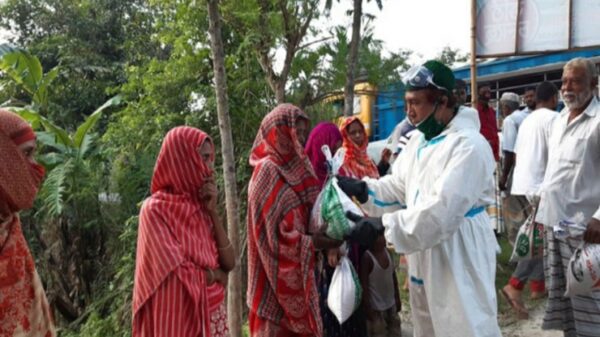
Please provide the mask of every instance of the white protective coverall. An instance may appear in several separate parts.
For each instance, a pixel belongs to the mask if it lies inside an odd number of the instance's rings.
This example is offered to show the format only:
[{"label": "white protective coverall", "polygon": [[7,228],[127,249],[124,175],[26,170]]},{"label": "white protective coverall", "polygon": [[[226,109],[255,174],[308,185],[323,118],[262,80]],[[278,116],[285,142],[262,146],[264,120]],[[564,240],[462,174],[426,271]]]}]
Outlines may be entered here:
[{"label": "white protective coverall", "polygon": [[409,289],[415,337],[496,337],[501,335],[497,321],[497,306],[495,286],[496,254],[498,247],[485,206],[494,202],[494,173],[495,163],[490,146],[479,132],[480,126],[477,110],[466,107],[461,107],[446,129],[438,136],[427,142],[420,132],[414,135],[393,165],[391,174],[380,179],[365,178],[369,191],[369,200],[364,207],[370,216],[382,216],[386,240],[394,245],[396,252],[407,254],[410,283]]}]

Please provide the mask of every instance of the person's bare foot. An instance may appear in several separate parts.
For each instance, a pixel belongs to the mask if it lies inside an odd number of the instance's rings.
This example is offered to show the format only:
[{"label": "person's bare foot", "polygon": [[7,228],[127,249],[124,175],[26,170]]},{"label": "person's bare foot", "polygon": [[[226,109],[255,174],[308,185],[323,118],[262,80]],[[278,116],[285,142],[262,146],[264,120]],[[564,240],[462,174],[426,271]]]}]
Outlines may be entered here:
[{"label": "person's bare foot", "polygon": [[509,284],[501,288],[501,293],[506,300],[511,306],[515,311],[519,319],[528,319],[529,317],[528,311],[525,307],[521,299],[521,290],[516,289]]},{"label": "person's bare foot", "polygon": [[547,296],[547,292],[531,292],[530,295],[530,299],[532,300],[536,300],[544,298]]}]

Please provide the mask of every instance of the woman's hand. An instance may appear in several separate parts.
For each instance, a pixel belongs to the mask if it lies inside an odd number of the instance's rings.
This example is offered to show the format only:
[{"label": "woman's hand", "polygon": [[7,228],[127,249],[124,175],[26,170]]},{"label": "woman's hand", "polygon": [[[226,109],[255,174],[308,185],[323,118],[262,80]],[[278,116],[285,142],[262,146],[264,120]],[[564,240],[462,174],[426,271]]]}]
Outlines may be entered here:
[{"label": "woman's hand", "polygon": [[206,282],[209,286],[215,283],[219,283],[225,287],[227,287],[228,281],[228,274],[218,267],[217,269],[207,269],[205,270]]},{"label": "woman's hand", "polygon": [[315,249],[320,250],[325,249],[336,248],[340,246],[344,241],[337,240],[330,238],[324,233],[322,231],[318,231],[312,235],[313,242]]},{"label": "woman's hand", "polygon": [[381,153],[381,157],[380,162],[389,163],[392,155],[392,151],[390,149],[386,148],[384,148]]},{"label": "woman's hand", "polygon": [[335,268],[339,262],[341,256],[340,252],[338,248],[334,248],[336,249],[328,249],[327,252],[327,260],[330,267]]},{"label": "woman's hand", "polygon": [[218,193],[217,185],[213,176],[205,179],[204,184],[202,188],[199,192],[200,199],[205,201],[207,209],[212,212],[216,212],[217,207]]},{"label": "woman's hand", "polygon": [[221,269],[217,269],[215,270],[214,270],[216,281],[225,287],[227,287],[228,283],[228,273],[227,273]]}]

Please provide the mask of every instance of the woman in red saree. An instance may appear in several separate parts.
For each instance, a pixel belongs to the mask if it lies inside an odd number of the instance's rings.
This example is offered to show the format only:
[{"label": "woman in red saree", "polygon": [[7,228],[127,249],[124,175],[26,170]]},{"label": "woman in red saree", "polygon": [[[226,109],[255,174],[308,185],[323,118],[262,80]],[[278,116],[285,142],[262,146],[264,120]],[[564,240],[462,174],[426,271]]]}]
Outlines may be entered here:
[{"label": "woman in red saree", "polygon": [[35,134],[29,125],[16,114],[0,109],[0,275],[0,337],[51,337],[56,335],[50,310],[44,290],[35,268],[33,259],[22,231],[18,211],[31,208],[44,174],[44,168],[34,160],[35,142]]},{"label": "woman in red saree", "polygon": [[256,137],[250,157],[250,165],[254,168],[248,191],[248,277],[247,304],[249,308],[249,324],[251,336],[272,337],[323,336],[320,316],[318,295],[315,281],[315,247],[333,247],[341,244],[320,234],[308,235],[308,228],[311,209],[319,191],[319,183],[308,159],[304,153],[303,144],[307,135],[308,119],[304,112],[291,104],[281,104],[265,116]]},{"label": "woman in red saree", "polygon": [[367,153],[368,137],[365,128],[359,118],[355,117],[349,117],[344,120],[340,129],[342,134],[343,142],[340,155],[343,155],[343,164],[339,172],[340,175],[360,179],[366,177],[379,178],[379,173],[377,167]]},{"label": "woman in red saree", "polygon": [[223,301],[228,271],[234,267],[233,252],[223,227],[216,214],[216,187],[213,176],[214,149],[212,141],[203,131],[189,127],[176,127],[166,135],[155,167],[151,185],[151,196],[144,202],[140,214],[133,301],[133,336],[144,337],[214,337],[227,336],[226,314]]}]

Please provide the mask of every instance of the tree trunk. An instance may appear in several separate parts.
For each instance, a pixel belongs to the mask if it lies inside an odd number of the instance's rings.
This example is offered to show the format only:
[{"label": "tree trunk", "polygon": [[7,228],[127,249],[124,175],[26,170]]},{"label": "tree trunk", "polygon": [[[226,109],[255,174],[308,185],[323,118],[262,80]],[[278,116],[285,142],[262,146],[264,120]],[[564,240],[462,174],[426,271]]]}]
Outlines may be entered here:
[{"label": "tree trunk", "polygon": [[[256,46],[258,57],[258,62],[265,73],[266,79],[275,96],[277,104],[285,103],[285,88],[295,55],[299,49],[301,41],[306,35],[311,22],[317,13],[318,1],[309,1],[305,0],[306,12],[304,17],[300,16],[298,4],[291,12],[288,6],[288,2],[284,0],[279,0],[274,4],[268,0],[258,0],[259,10],[259,21],[261,24],[255,29],[259,36]],[[282,17],[284,46],[286,54],[281,72],[278,74],[274,71],[272,58],[270,53],[272,46],[272,37],[267,24],[269,16],[272,13],[276,13]],[[274,12],[274,5],[278,12]]]},{"label": "tree trunk", "polygon": [[360,42],[360,36],[362,12],[362,0],[354,0],[353,20],[352,31],[352,37],[347,62],[346,82],[344,90],[344,116],[353,116],[354,89],[354,71],[356,67]]},{"label": "tree trunk", "polygon": [[[225,190],[228,235],[236,256],[240,256],[239,223],[239,204],[235,171],[234,150],[228,106],[226,76],[224,64],[224,54],[221,31],[221,20],[218,6],[219,0],[207,0],[209,21],[209,30],[213,63],[218,119],[221,141]],[[229,276],[227,306],[228,321],[231,337],[241,337],[242,313],[242,285],[241,264],[236,260],[236,266]]]}]

